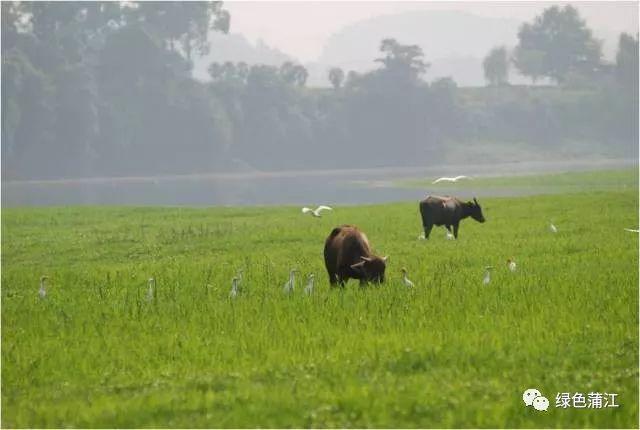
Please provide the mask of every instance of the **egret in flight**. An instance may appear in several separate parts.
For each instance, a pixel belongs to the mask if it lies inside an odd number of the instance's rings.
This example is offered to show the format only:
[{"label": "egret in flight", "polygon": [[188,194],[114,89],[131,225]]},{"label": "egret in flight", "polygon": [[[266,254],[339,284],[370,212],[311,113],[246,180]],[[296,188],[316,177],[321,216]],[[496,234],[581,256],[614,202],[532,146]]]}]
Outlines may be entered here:
[{"label": "egret in flight", "polygon": [[442,177],[437,179],[432,182],[432,184],[436,184],[442,182],[450,182],[454,183],[462,179],[472,179],[471,177],[460,175],[461,176],[451,177]]},{"label": "egret in flight", "polygon": [[306,207],[302,207],[302,213],[305,214],[309,213],[314,217],[321,217],[321,212],[324,210],[333,210],[330,206],[320,205],[314,210],[310,208]]}]

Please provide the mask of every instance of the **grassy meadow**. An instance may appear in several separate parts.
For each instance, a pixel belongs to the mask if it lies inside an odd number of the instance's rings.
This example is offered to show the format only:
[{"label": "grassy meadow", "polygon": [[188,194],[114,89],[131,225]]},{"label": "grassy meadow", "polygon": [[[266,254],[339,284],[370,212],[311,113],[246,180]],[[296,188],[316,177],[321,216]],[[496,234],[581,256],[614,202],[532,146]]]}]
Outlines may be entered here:
[{"label": "grassy meadow", "polygon": [[[638,416],[638,235],[622,228],[638,228],[638,171],[623,171],[611,187],[584,186],[584,173],[562,176],[566,189],[538,196],[481,199],[487,223],[463,220],[458,241],[446,241],[444,229],[435,227],[429,242],[416,239],[422,230],[416,202],[338,208],[319,219],[301,215],[299,207],[204,208],[114,207],[18,208],[2,210],[2,427],[637,427]],[[361,288],[352,280],[344,290],[329,288],[322,255],[324,240],[334,225],[353,223],[366,232],[377,254],[389,256],[386,284]],[[617,392],[619,408],[563,409],[554,407],[557,392]],[[546,413],[523,407],[522,392],[529,388],[538,388],[552,404]],[[281,290],[292,267],[301,271],[293,296],[285,296]],[[243,267],[242,291],[235,300],[229,298],[232,277]],[[316,274],[316,289],[310,297],[302,293],[307,273]],[[45,300],[37,295],[40,275],[51,277]],[[409,290],[401,282],[400,268],[406,267],[416,288]],[[155,297],[147,301],[147,278],[156,278]],[[486,265],[495,266],[489,286],[481,283]],[[513,257],[519,266],[515,274],[506,269],[506,260]],[[550,219],[558,228],[558,234],[549,232]]]}]

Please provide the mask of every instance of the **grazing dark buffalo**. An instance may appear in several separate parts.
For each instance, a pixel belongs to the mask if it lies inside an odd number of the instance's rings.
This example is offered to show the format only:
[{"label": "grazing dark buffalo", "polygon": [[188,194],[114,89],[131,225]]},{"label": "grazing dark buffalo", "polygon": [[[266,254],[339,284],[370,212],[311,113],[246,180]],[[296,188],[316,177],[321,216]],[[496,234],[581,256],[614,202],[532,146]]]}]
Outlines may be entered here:
[{"label": "grazing dark buffalo", "polygon": [[444,225],[450,232],[453,225],[453,235],[457,239],[460,220],[470,217],[481,223],[485,222],[481,207],[474,196],[473,202],[465,202],[453,197],[428,196],[427,198],[421,201],[419,206],[425,235],[425,239],[428,239],[433,225],[440,226]]},{"label": "grazing dark buffalo", "polygon": [[333,229],[325,242],[324,253],[325,263],[331,285],[335,286],[338,282],[342,287],[349,278],[359,279],[361,286],[370,281],[379,283],[383,283],[387,257],[383,258],[373,255],[366,235],[353,225],[343,225]]}]

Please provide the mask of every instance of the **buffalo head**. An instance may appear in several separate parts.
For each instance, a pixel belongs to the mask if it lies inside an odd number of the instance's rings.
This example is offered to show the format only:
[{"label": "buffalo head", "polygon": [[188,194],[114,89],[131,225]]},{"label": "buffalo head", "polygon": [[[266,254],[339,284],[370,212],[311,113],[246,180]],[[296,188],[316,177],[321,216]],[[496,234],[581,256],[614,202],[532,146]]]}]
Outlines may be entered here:
[{"label": "buffalo head", "polygon": [[384,275],[386,267],[386,262],[388,257],[382,257],[373,256],[369,257],[361,256],[361,261],[350,266],[355,271],[362,277],[360,278],[369,282],[382,283],[384,282]]},{"label": "buffalo head", "polygon": [[472,202],[468,202],[467,204],[469,208],[469,215],[475,220],[481,223],[485,223],[485,219],[482,213],[482,210],[476,198],[474,197]]}]

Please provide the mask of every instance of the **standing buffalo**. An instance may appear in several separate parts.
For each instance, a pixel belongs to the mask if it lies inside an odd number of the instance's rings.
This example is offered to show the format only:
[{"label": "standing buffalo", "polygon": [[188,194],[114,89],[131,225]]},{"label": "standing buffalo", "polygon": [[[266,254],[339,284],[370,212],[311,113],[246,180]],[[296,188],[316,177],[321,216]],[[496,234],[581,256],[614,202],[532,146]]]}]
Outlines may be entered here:
[{"label": "standing buffalo", "polygon": [[335,286],[338,282],[342,287],[349,278],[359,279],[361,286],[370,281],[380,283],[384,282],[384,275],[387,257],[383,258],[373,255],[366,235],[353,225],[343,225],[333,229],[325,242],[324,253],[325,263],[331,285]]},{"label": "standing buffalo", "polygon": [[444,225],[451,233],[451,226],[453,226],[453,235],[457,239],[460,220],[464,219],[470,216],[481,224],[485,222],[481,207],[474,196],[473,202],[465,202],[453,197],[428,196],[427,198],[421,201],[419,206],[425,235],[425,239],[428,239],[433,225],[440,226]]}]

